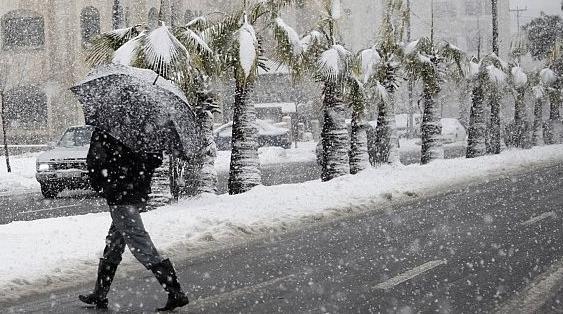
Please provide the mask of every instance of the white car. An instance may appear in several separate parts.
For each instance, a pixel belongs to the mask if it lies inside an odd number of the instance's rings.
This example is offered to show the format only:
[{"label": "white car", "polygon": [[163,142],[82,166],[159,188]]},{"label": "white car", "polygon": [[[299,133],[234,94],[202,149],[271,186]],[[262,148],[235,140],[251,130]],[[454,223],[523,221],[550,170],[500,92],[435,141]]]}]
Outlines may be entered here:
[{"label": "white car", "polygon": [[60,139],[50,150],[45,152],[38,156],[36,162],[36,178],[41,186],[41,192],[45,198],[54,198],[65,188],[69,189],[90,188],[89,179],[86,163],[86,160],[90,142],[94,127],[88,126],[79,126],[68,128]]}]

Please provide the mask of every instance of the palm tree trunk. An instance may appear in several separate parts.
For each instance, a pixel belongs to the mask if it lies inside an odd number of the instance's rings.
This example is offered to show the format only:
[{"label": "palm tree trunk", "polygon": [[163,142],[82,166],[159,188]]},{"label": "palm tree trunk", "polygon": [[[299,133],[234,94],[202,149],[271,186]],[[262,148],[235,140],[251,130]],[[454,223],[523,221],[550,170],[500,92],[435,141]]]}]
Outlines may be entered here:
[{"label": "palm tree trunk", "polygon": [[390,99],[389,103],[380,102],[379,106],[376,130],[376,139],[375,154],[373,164],[374,166],[380,164],[395,163],[399,161],[398,142],[398,133],[397,135],[394,107],[394,101]]},{"label": "palm tree trunk", "polygon": [[443,146],[440,138],[442,129],[439,113],[439,109],[435,102],[434,95],[435,95],[429,88],[425,86],[423,93],[424,108],[422,124],[421,126],[422,136],[421,164],[427,164],[434,160],[444,158]]},{"label": "palm tree trunk", "polygon": [[258,148],[257,138],[258,132],[255,124],[256,118],[256,112],[254,106],[248,103],[248,95],[250,88],[247,83],[237,81],[235,99],[233,118],[232,137],[232,151],[228,186],[230,194],[238,194],[246,192],[250,190],[261,183],[261,175],[259,167]]},{"label": "palm tree trunk", "polygon": [[562,99],[560,90],[556,88],[551,88],[548,93],[549,93],[550,105],[550,114],[549,123],[550,133],[549,144],[557,144],[561,143],[561,137],[563,132],[563,128],[560,117],[560,113],[559,109],[562,103]]},{"label": "palm tree trunk", "polygon": [[500,99],[498,91],[496,88],[492,88],[490,95],[490,108],[491,112],[490,117],[490,134],[489,132],[490,140],[489,153],[494,154],[501,154],[501,136],[500,113]]},{"label": "palm tree trunk", "polygon": [[201,163],[201,166],[198,172],[197,187],[196,194],[209,193],[215,194],[217,191],[217,173],[215,167],[215,160],[217,156],[217,147],[213,135],[213,115],[208,111],[202,111],[198,113],[198,119],[200,126],[200,133],[202,137],[203,151]]},{"label": "palm tree trunk", "polygon": [[333,179],[350,173],[348,150],[349,146],[349,136],[345,121],[345,114],[346,108],[342,98],[342,93],[341,88],[331,83],[325,82],[324,95],[324,122],[322,132],[323,158],[323,167],[321,177],[322,181],[328,181]]},{"label": "palm tree trunk", "polygon": [[477,82],[473,89],[472,102],[470,117],[468,140],[468,144],[466,156],[468,158],[473,158],[483,156],[487,153],[486,143],[486,131],[487,127],[486,125],[484,108],[483,103],[483,87],[481,82]]},{"label": "palm tree trunk", "polygon": [[356,174],[368,168],[369,166],[369,158],[367,142],[367,123],[365,119],[365,115],[363,111],[361,112],[354,110],[352,114],[351,129],[351,138],[350,161],[350,174]]},{"label": "palm tree trunk", "polygon": [[528,145],[528,127],[527,122],[525,118],[525,99],[524,101],[525,93],[525,88],[519,88],[516,90],[515,111],[515,130],[516,134],[513,134],[514,138],[514,143],[516,147],[521,148],[526,148]]},{"label": "palm tree trunk", "polygon": [[543,109],[544,99],[542,98],[536,98],[536,100],[534,110],[534,118],[533,141],[533,145],[537,146],[541,146],[544,145],[543,130]]}]

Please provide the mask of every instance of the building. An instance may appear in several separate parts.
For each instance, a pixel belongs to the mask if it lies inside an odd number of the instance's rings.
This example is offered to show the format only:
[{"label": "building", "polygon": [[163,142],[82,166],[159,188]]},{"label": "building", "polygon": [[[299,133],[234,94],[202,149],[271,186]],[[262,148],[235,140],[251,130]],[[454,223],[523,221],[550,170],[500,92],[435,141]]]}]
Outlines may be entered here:
[{"label": "building", "polygon": [[[84,61],[86,49],[91,39],[98,34],[112,29],[112,15],[114,0],[0,0],[0,87],[3,91],[6,122],[10,143],[23,144],[45,143],[51,140],[65,128],[71,125],[83,124],[82,111],[79,104],[68,89],[82,79],[89,69]],[[142,24],[156,26],[161,0],[120,0],[124,6],[125,20],[128,25]],[[222,0],[210,1],[182,1],[174,0],[170,3],[172,22],[179,23],[191,18],[206,8],[219,7],[228,8],[231,2]]]},{"label": "building", "polygon": [[[93,37],[102,32],[111,30],[114,1],[119,1],[122,6],[126,25],[142,24],[151,27],[157,26],[162,3],[171,25],[179,25],[197,15],[226,12],[241,2],[232,0],[110,0],[0,0],[0,85],[4,92],[4,103],[10,143],[23,144],[45,143],[51,140],[66,127],[83,123],[82,111],[79,104],[69,91],[69,87],[81,80],[89,70],[84,61],[86,48]],[[434,0],[436,37],[447,40],[475,54],[480,46],[484,53],[490,51],[490,0]],[[366,1],[356,0],[342,0],[343,14],[341,33],[343,40],[354,52],[377,42],[377,32],[383,12],[383,0]],[[279,102],[307,102],[313,99],[320,99],[321,91],[309,82],[307,92],[299,91],[299,85],[287,89],[292,83],[287,74],[277,73],[258,79],[252,101],[264,103]],[[428,0],[412,0],[412,21],[413,39],[430,34],[431,12]],[[305,0],[297,3],[300,10],[287,16],[288,24],[296,25],[299,33],[309,29],[318,19],[318,8]],[[507,1],[499,1],[501,21],[501,55],[507,53],[509,31],[505,32],[510,21]],[[229,88],[223,88],[222,98],[225,104],[233,101]]]}]

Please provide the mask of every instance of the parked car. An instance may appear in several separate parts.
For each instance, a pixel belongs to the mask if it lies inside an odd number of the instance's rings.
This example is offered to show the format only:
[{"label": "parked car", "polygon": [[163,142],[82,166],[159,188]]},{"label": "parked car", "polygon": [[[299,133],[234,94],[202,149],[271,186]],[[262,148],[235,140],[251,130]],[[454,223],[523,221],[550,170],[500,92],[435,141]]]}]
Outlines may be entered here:
[{"label": "parked car", "polygon": [[67,129],[57,143],[53,145],[51,149],[38,156],[36,162],[36,179],[40,183],[42,195],[46,198],[54,198],[65,188],[70,189],[89,188],[89,178],[86,164],[86,160],[90,142],[94,127],[90,126],[75,126]]},{"label": "parked car", "polygon": [[[273,146],[282,147],[286,149],[291,147],[291,143],[288,129],[276,126],[269,122],[269,121],[257,119],[256,122],[256,126],[258,130],[258,146],[261,147]],[[215,141],[219,150],[231,150],[232,132],[232,121],[217,128],[214,132]]]}]

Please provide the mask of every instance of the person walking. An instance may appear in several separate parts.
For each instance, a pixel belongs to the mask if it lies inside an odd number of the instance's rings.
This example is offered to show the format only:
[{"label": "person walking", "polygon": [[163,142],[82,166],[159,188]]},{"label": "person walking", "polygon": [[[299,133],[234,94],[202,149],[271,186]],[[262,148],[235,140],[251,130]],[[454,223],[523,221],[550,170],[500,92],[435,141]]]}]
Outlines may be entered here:
[{"label": "person walking", "polygon": [[93,133],[87,159],[87,164],[91,184],[94,189],[101,192],[109,206],[112,222],[106,240],[106,245],[98,267],[98,272],[94,290],[90,295],[79,295],[79,299],[86,304],[94,305],[99,309],[107,309],[108,305],[107,295],[126,246],[128,246],[135,258],[154,274],[156,278],[168,294],[168,299],[166,305],[156,311],[168,311],[187,305],[189,301],[187,295],[183,292],[174,268],[169,259],[163,259],[155,247],[149,235],[145,229],[140,215],[145,209],[150,191],[150,186],[154,170],[162,164],[162,152],[150,153],[140,153],[134,152],[107,133],[97,128]]}]

